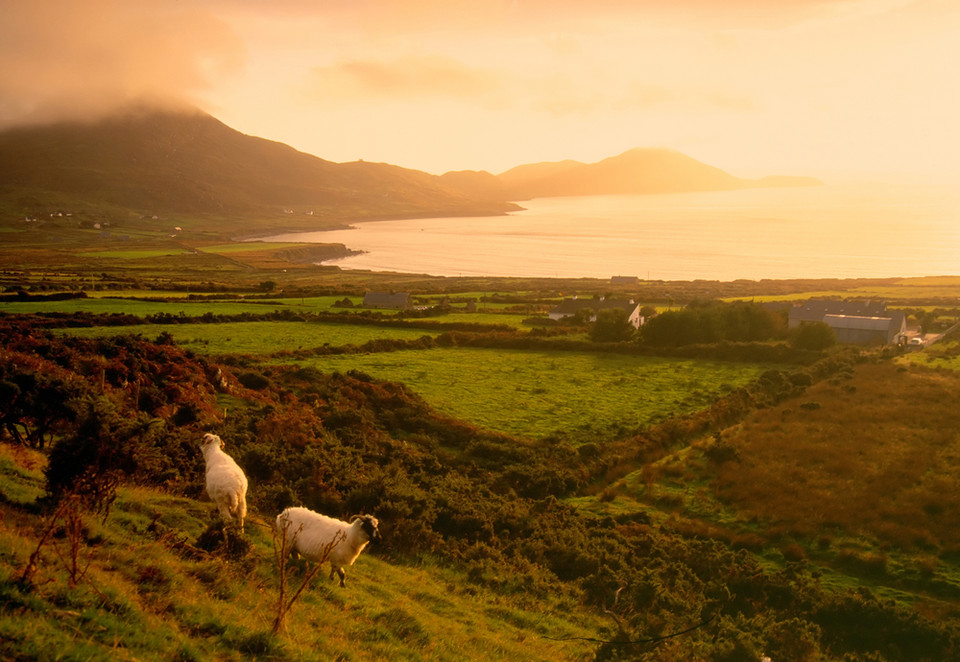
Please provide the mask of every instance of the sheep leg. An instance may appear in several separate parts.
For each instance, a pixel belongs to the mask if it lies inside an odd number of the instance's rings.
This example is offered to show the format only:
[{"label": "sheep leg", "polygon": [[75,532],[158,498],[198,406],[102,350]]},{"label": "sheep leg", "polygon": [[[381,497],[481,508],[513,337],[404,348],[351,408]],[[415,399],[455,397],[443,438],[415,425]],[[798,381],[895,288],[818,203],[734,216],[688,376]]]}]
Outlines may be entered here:
[{"label": "sheep leg", "polygon": [[224,531],[226,526],[233,524],[234,518],[232,514],[229,506],[225,504],[220,504],[218,507],[220,516],[224,522]]},{"label": "sheep leg", "polygon": [[244,518],[243,514],[239,510],[239,508],[230,511],[230,518],[231,522],[236,521],[240,534],[243,534],[244,530]]},{"label": "sheep leg", "polygon": [[329,577],[331,579],[333,579],[335,573],[339,576],[339,583],[340,587],[345,587],[344,578],[345,580],[345,573],[342,567],[337,567],[331,566],[331,571]]}]

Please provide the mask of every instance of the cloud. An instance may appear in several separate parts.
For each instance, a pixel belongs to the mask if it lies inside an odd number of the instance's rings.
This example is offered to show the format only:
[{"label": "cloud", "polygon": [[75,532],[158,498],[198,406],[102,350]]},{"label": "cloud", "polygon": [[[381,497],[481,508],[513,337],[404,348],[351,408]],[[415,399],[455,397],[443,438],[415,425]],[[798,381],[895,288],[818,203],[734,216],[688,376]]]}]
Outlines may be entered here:
[{"label": "cloud", "polygon": [[308,85],[314,97],[332,103],[361,100],[390,100],[407,101],[442,98],[479,101],[489,104],[499,104],[503,102],[507,86],[497,72],[469,66],[453,58],[439,55],[414,55],[392,60],[377,60],[343,59],[329,66],[315,67],[310,74]]},{"label": "cloud", "polygon": [[244,60],[243,46],[225,23],[206,11],[143,0],[33,0],[26,2],[3,0],[0,6],[4,19],[0,25],[0,126],[62,118],[84,117],[111,111],[118,106],[143,99],[189,102],[194,94],[210,87],[218,78],[239,68]]}]

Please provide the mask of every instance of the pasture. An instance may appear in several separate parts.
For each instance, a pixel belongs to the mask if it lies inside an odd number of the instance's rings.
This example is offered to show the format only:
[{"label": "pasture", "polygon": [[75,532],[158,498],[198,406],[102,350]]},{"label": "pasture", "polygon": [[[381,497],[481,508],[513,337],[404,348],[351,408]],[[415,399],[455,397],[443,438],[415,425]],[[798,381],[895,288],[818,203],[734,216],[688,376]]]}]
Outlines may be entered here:
[{"label": "pasture", "polygon": [[105,250],[103,251],[86,251],[82,253],[82,257],[89,258],[124,259],[126,260],[146,259],[191,253],[192,251],[175,246],[171,246],[166,248],[154,249]]},{"label": "pasture", "polygon": [[122,298],[94,297],[59,301],[22,301],[0,302],[0,312],[14,314],[63,313],[81,312],[95,314],[106,314],[119,313],[140,316],[163,314],[192,317],[210,313],[215,315],[260,314],[270,313],[285,307],[274,302],[234,300],[222,301],[211,301],[180,299],[174,301],[154,300],[150,301]]},{"label": "pasture", "polygon": [[[178,316],[197,317],[208,313],[216,315],[265,314],[280,310],[305,315],[330,312],[341,313],[359,313],[380,312],[390,318],[398,312],[392,310],[376,311],[358,306],[353,308],[335,307],[334,303],[345,296],[288,297],[220,299],[189,298],[191,293],[181,291],[113,290],[88,292],[87,297],[57,301],[42,300],[0,301],[0,313],[18,314],[71,313],[78,312],[96,314],[119,313],[140,316],[163,314]],[[451,323],[464,323],[512,326],[516,328],[529,329],[523,322],[530,314],[499,312],[504,305],[492,304],[479,306],[476,313],[454,308],[451,312],[425,318],[432,321]],[[357,304],[363,301],[361,296],[347,297]]]},{"label": "pasture", "polygon": [[423,329],[308,322],[257,321],[222,324],[154,324],[127,326],[60,329],[60,333],[76,337],[95,337],[131,334],[138,334],[146,338],[153,338],[168,332],[178,344],[199,354],[213,355],[236,354],[265,355],[280,351],[314,348],[324,346],[360,345],[372,340],[385,338],[411,340],[430,334]]},{"label": "pasture", "polygon": [[589,441],[592,434],[605,437],[629,432],[671,416],[688,413],[708,406],[714,399],[757,378],[768,366],[764,365],[573,352],[549,352],[463,348],[442,348],[374,354],[332,355],[296,360],[297,365],[309,366],[328,373],[356,370],[379,379],[404,383],[439,411],[488,429],[519,437],[543,438],[552,434],[569,435],[577,441]]},{"label": "pasture", "polygon": [[794,301],[806,299],[837,298],[881,299],[889,302],[903,302],[915,306],[919,302],[934,300],[954,304],[960,292],[960,276],[938,276],[895,279],[859,285],[853,280],[850,287],[827,289],[814,288],[799,293],[777,294],[761,294],[745,296],[724,297],[726,301],[741,300],[751,300],[767,302],[782,301]]},{"label": "pasture", "polygon": [[960,372],[960,337],[953,333],[953,336],[924,348],[923,351],[914,351],[898,357],[897,361],[903,365],[918,365]]}]

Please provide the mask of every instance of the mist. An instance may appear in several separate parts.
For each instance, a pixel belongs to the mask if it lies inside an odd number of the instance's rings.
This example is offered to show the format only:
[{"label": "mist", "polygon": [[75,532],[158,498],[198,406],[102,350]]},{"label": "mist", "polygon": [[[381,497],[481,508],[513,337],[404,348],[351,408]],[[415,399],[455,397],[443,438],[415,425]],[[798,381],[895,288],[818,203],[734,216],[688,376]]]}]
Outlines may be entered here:
[{"label": "mist", "polygon": [[62,120],[93,119],[133,104],[196,106],[197,96],[224,77],[241,69],[246,56],[243,44],[226,24],[207,11],[154,2],[102,0],[40,0],[28,2],[5,0],[1,4],[4,19],[0,24],[0,128]]}]

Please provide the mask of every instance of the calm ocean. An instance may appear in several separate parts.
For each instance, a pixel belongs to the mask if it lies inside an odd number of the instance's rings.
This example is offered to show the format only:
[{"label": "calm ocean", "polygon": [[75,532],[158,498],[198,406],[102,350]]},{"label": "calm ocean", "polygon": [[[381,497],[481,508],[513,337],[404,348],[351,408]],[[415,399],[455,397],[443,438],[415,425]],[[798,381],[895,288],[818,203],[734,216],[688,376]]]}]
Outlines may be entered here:
[{"label": "calm ocean", "polygon": [[366,253],[333,262],[342,268],[458,276],[590,277],[606,279],[616,275],[665,280],[706,280],[887,277],[960,275],[960,191],[946,186],[829,185],[819,187],[754,189],[734,191],[675,194],[542,198],[521,202],[526,211],[498,217],[417,219],[358,223],[350,230],[278,235],[267,240],[342,243]]}]

